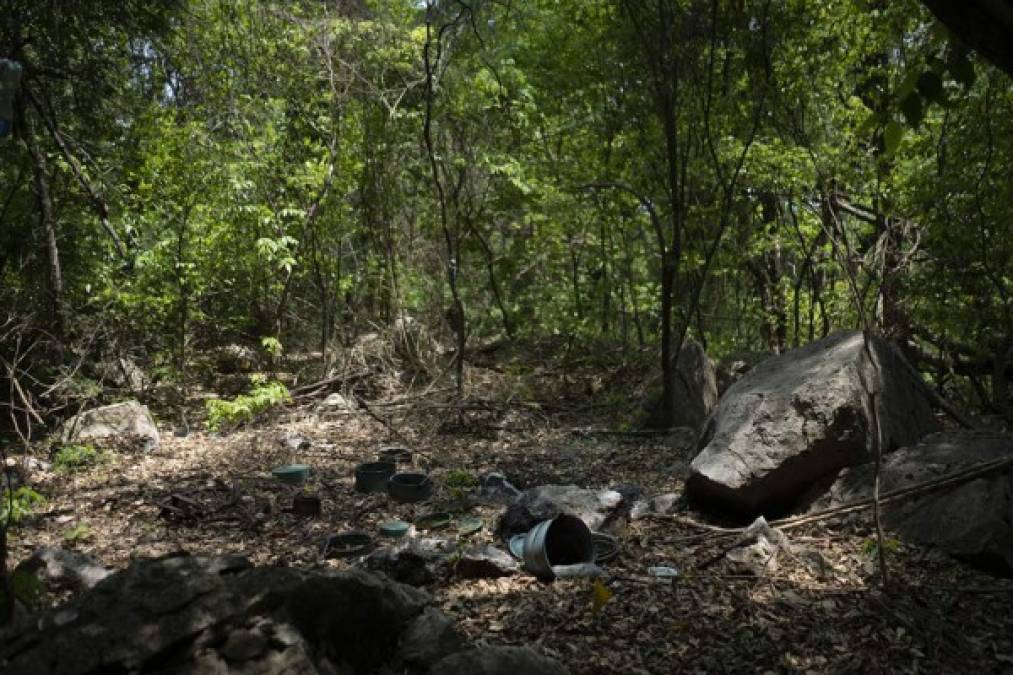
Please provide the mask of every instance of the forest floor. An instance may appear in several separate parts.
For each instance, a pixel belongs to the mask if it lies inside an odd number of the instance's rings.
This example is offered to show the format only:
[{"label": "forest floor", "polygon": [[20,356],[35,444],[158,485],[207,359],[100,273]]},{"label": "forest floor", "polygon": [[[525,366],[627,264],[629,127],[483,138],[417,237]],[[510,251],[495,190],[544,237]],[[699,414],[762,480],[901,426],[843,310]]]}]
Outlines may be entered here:
[{"label": "forest floor", "polygon": [[[196,430],[179,437],[166,428],[160,448],[149,454],[115,453],[110,462],[74,474],[39,473],[32,482],[48,498],[42,514],[12,541],[14,564],[41,545],[72,546],[108,566],[123,567],[135,556],[152,556],[181,550],[204,554],[242,553],[257,564],[345,567],[347,562],[319,559],[323,537],[352,528],[375,532],[378,522],[394,517],[409,521],[434,506],[393,504],[383,495],[362,495],[353,491],[352,468],[391,442],[409,444],[437,483],[454,468],[478,476],[497,469],[522,488],[551,483],[597,488],[623,484],[641,485],[648,495],[682,491],[694,440],[689,432],[659,436],[587,433],[587,429],[623,430],[645,370],[574,362],[518,367],[504,357],[468,370],[469,405],[460,417],[447,407],[448,379],[426,388],[388,382],[370,390],[370,410],[320,410],[319,397],[299,400],[247,427],[219,435]],[[1013,580],[990,577],[934,552],[898,542],[889,555],[890,587],[879,584],[869,524],[860,518],[829,520],[787,532],[793,544],[810,554],[787,557],[772,576],[752,577],[719,564],[700,569],[729,542],[694,524],[705,516],[682,510],[677,516],[636,519],[619,532],[622,555],[608,565],[614,597],[596,609],[592,582],[581,579],[543,583],[525,575],[497,579],[447,580],[428,589],[471,640],[484,644],[531,644],[567,663],[574,673],[765,672],[1013,672]],[[310,487],[324,498],[321,518],[299,519],[282,511],[294,490],[271,480],[270,468],[294,460],[313,465]],[[192,518],[167,517],[159,503],[176,494],[196,504]],[[230,506],[239,492],[274,508],[263,520]],[[472,507],[487,525],[466,543],[493,543],[497,509]],[[647,576],[646,567],[666,564],[681,572],[673,584]],[[293,434],[310,440],[309,448],[293,449],[282,441]],[[444,489],[432,501],[454,504]]]}]

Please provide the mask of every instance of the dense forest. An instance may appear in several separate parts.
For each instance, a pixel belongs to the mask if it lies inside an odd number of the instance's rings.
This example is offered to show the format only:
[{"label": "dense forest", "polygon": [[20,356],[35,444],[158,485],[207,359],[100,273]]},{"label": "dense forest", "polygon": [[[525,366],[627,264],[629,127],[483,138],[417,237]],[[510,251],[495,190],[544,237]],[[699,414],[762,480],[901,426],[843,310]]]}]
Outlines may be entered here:
[{"label": "dense forest", "polygon": [[[556,483],[598,489],[636,481],[649,495],[675,493],[678,508],[613,534],[630,568],[700,567],[686,582],[704,622],[679,614],[658,620],[690,641],[656,635],[635,621],[656,604],[657,577],[594,580],[586,629],[592,653],[580,656],[547,639],[548,653],[574,672],[960,670],[965,655],[985,670],[1013,664],[1013,645],[989,621],[1008,594],[1013,561],[1011,487],[1006,482],[1004,553],[964,554],[956,568],[931,559],[924,586],[1000,585],[971,609],[984,621],[965,645],[941,640],[946,618],[842,594],[784,601],[811,626],[839,619],[847,649],[807,642],[804,656],[744,654],[770,646],[737,631],[739,660],[697,660],[692,647],[755,606],[757,589],[728,573],[716,598],[698,590],[730,535],[761,514],[791,528],[833,504],[766,487],[735,496],[703,463],[718,441],[741,428],[721,420],[751,406],[732,401],[773,367],[731,384],[767,358],[836,386],[840,378],[813,349],[844,350],[835,336],[854,334],[879,377],[857,365],[854,414],[819,413],[841,448],[858,428],[862,452],[816,470],[806,455],[791,465],[800,488],[874,459],[873,519],[809,532],[863,561],[826,583],[855,590],[913,581],[904,529],[879,501],[904,497],[885,453],[920,442],[925,430],[970,428],[1013,454],[1013,125],[1013,11],[1004,2],[825,0],[0,0],[0,444],[6,469],[0,574],[0,622],[33,608],[9,571],[42,543],[86,551],[111,568],[127,567],[134,554],[244,552],[259,564],[302,564],[298,548],[343,525],[374,531],[385,507],[328,493],[376,445],[393,442],[418,451],[448,502],[459,506],[488,470],[525,488]],[[331,517],[297,533],[275,522],[278,507],[226,532],[216,512],[289,495],[240,483],[253,473],[296,460],[310,463]],[[165,437],[155,454],[69,441],[68,424],[90,409],[128,401],[149,405]],[[498,591],[437,585],[436,598],[470,638],[507,635],[504,644],[544,643],[500,613],[478,620]],[[501,590],[518,611],[560,639],[581,580]],[[113,520],[63,521],[64,514],[111,504],[145,514],[163,533],[124,540]],[[131,660],[42,669],[32,672],[170,672],[163,651]],[[379,661],[323,655],[310,648],[318,672],[373,672]],[[1009,476],[1009,459],[986,453],[963,476]],[[559,672],[535,654],[499,654],[497,663],[534,672]],[[617,638],[604,623],[621,602],[637,627]],[[914,404],[896,405],[900,381],[923,392],[934,419]],[[431,664],[404,659],[383,672],[424,672]],[[950,601],[912,594],[904,602],[940,608]],[[885,662],[861,660],[881,636]],[[682,553],[652,554],[650,541],[674,546]],[[0,649],[0,669],[25,655]],[[860,623],[893,626],[862,634]],[[119,488],[116,498],[83,496]],[[652,648],[629,636],[653,634]],[[811,424],[800,431],[813,451]]]}]

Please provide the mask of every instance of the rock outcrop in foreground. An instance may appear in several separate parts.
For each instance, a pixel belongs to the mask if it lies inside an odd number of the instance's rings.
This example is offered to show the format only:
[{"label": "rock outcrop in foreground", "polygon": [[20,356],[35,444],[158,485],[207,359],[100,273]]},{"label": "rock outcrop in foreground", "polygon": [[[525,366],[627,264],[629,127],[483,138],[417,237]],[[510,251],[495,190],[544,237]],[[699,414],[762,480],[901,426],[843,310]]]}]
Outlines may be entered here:
[{"label": "rock outcrop in foreground", "polygon": [[527,649],[515,648],[501,654],[494,648],[469,649],[449,618],[433,607],[427,593],[362,571],[327,572],[275,567],[254,567],[242,557],[203,558],[179,555],[135,562],[129,568],[109,576],[71,602],[38,620],[22,621],[0,633],[0,672],[24,675],[77,675],[127,672],[213,674],[223,673],[265,674],[442,673],[459,672],[462,665],[477,673],[515,672],[514,665],[533,675],[558,675],[568,672],[560,663]]}]

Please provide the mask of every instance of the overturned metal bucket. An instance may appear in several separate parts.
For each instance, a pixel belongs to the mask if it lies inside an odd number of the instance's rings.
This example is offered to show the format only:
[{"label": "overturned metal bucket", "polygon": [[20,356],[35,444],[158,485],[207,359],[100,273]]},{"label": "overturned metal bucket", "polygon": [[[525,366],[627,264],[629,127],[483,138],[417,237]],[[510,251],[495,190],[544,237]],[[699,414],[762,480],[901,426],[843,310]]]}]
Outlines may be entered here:
[{"label": "overturned metal bucket", "polygon": [[551,567],[559,565],[573,565],[595,562],[594,544],[590,530],[580,518],[566,514],[562,514],[553,519],[543,521],[531,528],[525,537],[523,551],[524,564],[528,571],[541,580],[551,580],[556,577]]}]

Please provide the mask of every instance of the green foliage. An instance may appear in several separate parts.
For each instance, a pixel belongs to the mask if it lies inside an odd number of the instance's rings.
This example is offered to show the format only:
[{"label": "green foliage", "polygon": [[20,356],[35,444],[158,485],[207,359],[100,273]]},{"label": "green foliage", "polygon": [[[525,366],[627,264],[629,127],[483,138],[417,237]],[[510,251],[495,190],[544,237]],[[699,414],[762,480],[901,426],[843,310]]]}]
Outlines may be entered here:
[{"label": "green foliage", "polygon": [[89,526],[82,523],[80,523],[72,527],[65,529],[62,533],[62,538],[65,543],[69,544],[73,544],[90,540],[93,536],[93,532]]},{"label": "green foliage", "polygon": [[[453,11],[461,20],[447,24],[434,98],[426,102],[421,55],[427,32],[419,2],[372,1],[363,16],[347,16],[318,3],[206,0],[149,4],[77,2],[56,13],[29,7],[16,23],[0,25],[0,44],[32,44],[22,57],[44,111],[27,110],[45,166],[58,219],[59,267],[71,320],[87,316],[116,332],[117,341],[150,355],[165,379],[193,377],[193,350],[270,335],[260,343],[269,356],[313,350],[333,357],[335,345],[407,313],[445,333],[449,271],[459,286],[472,343],[501,336],[565,335],[580,345],[595,339],[658,351],[662,269],[678,266],[671,314],[717,356],[735,349],[784,349],[855,324],[857,314],[826,231],[839,227],[855,246],[866,308],[889,330],[882,288],[892,288],[906,324],[983,349],[972,361],[983,364],[1013,336],[1008,271],[1013,263],[1013,241],[1002,227],[1013,219],[1013,92],[1008,79],[954,40],[918,2],[661,2],[679,21],[663,27],[661,12],[631,1],[434,4],[432,40]],[[15,314],[55,316],[38,307],[54,288],[48,234],[40,223],[33,157],[19,141],[0,165],[4,228],[0,228],[0,301]],[[210,427],[248,422],[264,397],[252,395],[207,404]],[[429,160],[419,140],[429,112],[438,175],[443,178],[449,232],[445,233]],[[831,192],[880,215],[878,220],[823,210]],[[98,396],[99,385],[76,374],[64,387],[72,396]],[[669,183],[667,138],[678,156],[676,190]],[[654,211],[675,261],[660,254]],[[676,91],[664,92],[663,73],[677,74]],[[1003,388],[982,380],[973,395]],[[126,244],[126,256],[118,254],[110,230]],[[607,182],[632,190],[587,188]],[[736,184],[727,183],[742,155]],[[447,239],[461,250],[448,257]]]},{"label": "green foliage", "polygon": [[105,463],[110,459],[108,453],[90,444],[73,444],[63,446],[55,453],[53,460],[53,469],[61,473],[72,473]]},{"label": "green foliage", "polygon": [[476,477],[468,471],[460,469],[451,469],[444,478],[444,483],[448,488],[469,489],[478,485],[478,481]]},{"label": "green foliage", "polygon": [[283,352],[283,347],[280,341],[274,337],[265,337],[261,339],[261,345],[265,352],[272,358],[279,358]]},{"label": "green foliage", "polygon": [[[15,570],[10,577],[10,583],[14,598],[30,609],[40,608],[45,592],[45,585],[35,574],[24,570]],[[11,599],[6,596],[6,589],[0,584],[0,617],[7,616],[10,606]]]},{"label": "green foliage", "polygon": [[453,469],[448,472],[443,481],[451,498],[455,500],[462,500],[468,491],[478,485],[478,481],[476,477],[468,471],[460,469]]},{"label": "green foliage", "polygon": [[45,503],[45,498],[39,493],[27,486],[22,486],[10,493],[5,490],[0,491],[0,526],[6,526],[9,522],[10,526],[16,526],[25,518],[31,515],[35,508]]},{"label": "green foliage", "polygon": [[[879,548],[877,540],[873,537],[868,537],[863,544],[863,555],[871,559],[875,559],[878,555]],[[897,539],[886,537],[884,540],[884,550],[889,554],[897,554],[900,550],[900,543]]]},{"label": "green foliage", "polygon": [[291,397],[287,389],[282,383],[275,381],[255,385],[248,394],[238,396],[232,400],[212,399],[206,401],[205,408],[207,417],[206,422],[208,430],[218,431],[228,427],[234,427],[251,421],[261,413],[274,407],[290,401]]}]

